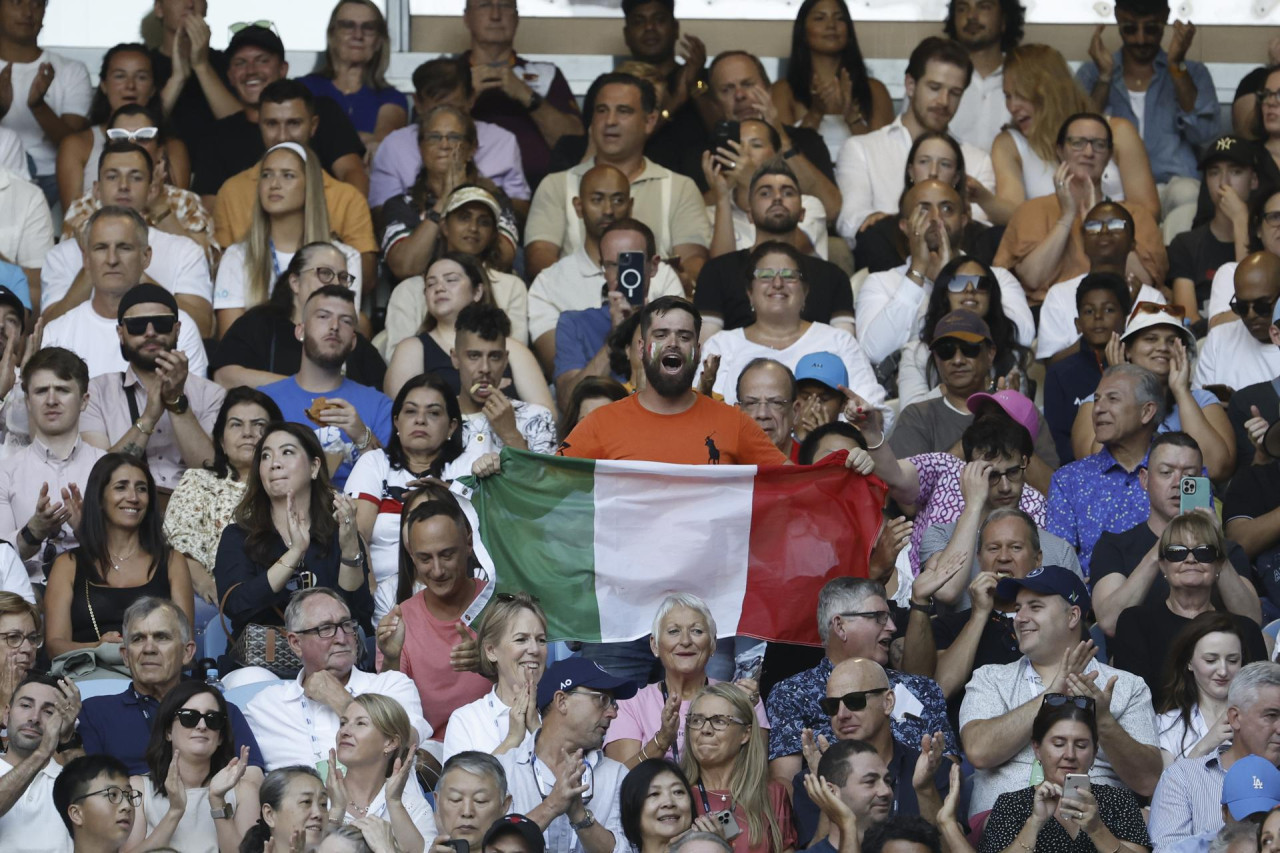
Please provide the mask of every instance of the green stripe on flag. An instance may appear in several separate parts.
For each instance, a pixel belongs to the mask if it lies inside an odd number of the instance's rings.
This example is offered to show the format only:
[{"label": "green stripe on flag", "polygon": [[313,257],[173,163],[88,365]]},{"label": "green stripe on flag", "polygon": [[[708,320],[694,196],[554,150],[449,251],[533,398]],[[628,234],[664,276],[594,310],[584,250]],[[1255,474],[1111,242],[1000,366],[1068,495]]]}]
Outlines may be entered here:
[{"label": "green stripe on flag", "polygon": [[475,490],[472,501],[480,523],[479,535],[491,554],[498,577],[498,592],[526,591],[541,598],[548,613],[548,640],[571,639],[592,642],[600,640],[601,628],[595,586],[594,497],[594,461],[536,454],[504,448],[501,452],[502,474],[485,479],[484,486]]}]

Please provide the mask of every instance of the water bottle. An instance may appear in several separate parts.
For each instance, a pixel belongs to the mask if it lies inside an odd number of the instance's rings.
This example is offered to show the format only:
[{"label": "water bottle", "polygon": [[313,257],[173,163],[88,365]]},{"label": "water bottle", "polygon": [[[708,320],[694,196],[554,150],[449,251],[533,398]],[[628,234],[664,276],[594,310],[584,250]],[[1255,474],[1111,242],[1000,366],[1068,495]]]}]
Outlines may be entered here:
[{"label": "water bottle", "polygon": [[219,692],[225,694],[225,688],[219,676],[219,671],[215,668],[209,668],[206,673],[206,677],[205,681],[206,685],[213,687]]}]

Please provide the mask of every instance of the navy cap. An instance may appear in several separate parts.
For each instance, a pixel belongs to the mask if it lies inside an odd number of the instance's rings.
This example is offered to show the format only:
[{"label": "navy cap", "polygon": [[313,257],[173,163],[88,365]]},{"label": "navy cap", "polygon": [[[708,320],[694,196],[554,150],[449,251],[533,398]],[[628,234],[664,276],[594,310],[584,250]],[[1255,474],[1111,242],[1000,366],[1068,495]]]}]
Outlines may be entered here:
[{"label": "navy cap", "polygon": [[242,48],[248,46],[256,47],[274,55],[283,60],[285,56],[285,49],[281,39],[273,30],[259,25],[250,25],[238,30],[232,37],[224,55],[229,60]]},{"label": "navy cap", "polygon": [[532,853],[545,853],[545,839],[537,823],[522,814],[508,814],[495,821],[487,831],[483,839],[482,848],[486,848],[499,837],[506,835],[518,835],[523,838]]},{"label": "navy cap", "polygon": [[555,663],[545,671],[539,683],[537,693],[537,706],[540,710],[550,703],[557,691],[568,692],[580,687],[597,690],[606,690],[611,692],[615,700],[629,699],[637,693],[637,687],[632,681],[612,675],[597,663],[581,657],[570,657]]},{"label": "navy cap", "polygon": [[1062,596],[1069,604],[1080,606],[1082,612],[1088,612],[1091,606],[1090,595],[1083,581],[1076,574],[1061,566],[1049,565],[1035,569],[1023,578],[1006,578],[999,581],[996,588],[996,596],[1002,599],[1011,601],[1015,599],[1019,589],[1026,589],[1039,594]]}]

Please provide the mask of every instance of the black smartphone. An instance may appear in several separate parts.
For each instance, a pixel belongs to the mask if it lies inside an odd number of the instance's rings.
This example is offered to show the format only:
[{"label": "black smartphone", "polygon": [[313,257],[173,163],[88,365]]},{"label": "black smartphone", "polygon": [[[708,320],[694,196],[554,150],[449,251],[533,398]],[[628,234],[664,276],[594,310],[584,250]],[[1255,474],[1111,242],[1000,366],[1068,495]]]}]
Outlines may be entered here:
[{"label": "black smartphone", "polygon": [[458,853],[469,853],[469,842],[464,839],[453,839],[443,842],[447,845],[453,848]]},{"label": "black smartphone", "polygon": [[645,253],[637,251],[620,252],[618,257],[617,274],[618,289],[632,306],[639,306],[643,303],[644,297],[645,265]]},{"label": "black smartphone", "polygon": [[729,141],[740,141],[740,123],[735,120],[721,120],[716,123],[713,132],[711,150],[714,155],[718,149],[732,150]]}]

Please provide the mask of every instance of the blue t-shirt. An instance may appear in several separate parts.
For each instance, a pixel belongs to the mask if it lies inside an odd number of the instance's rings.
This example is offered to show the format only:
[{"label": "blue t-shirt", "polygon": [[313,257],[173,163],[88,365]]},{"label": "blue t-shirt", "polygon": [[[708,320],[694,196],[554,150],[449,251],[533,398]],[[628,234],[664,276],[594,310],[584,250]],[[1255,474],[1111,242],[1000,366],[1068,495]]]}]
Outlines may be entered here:
[{"label": "blue t-shirt", "polygon": [[352,123],[358,132],[373,133],[376,128],[378,113],[382,106],[388,104],[401,107],[408,113],[408,103],[406,95],[395,88],[375,89],[366,85],[354,93],[346,94],[339,90],[331,80],[316,73],[312,73],[298,79],[315,95],[329,98],[336,102]]},{"label": "blue t-shirt", "polygon": [[[555,333],[556,347],[554,374],[556,379],[568,371],[583,369],[607,341],[612,328],[612,321],[608,305],[597,308],[566,311],[559,316]],[[611,374],[615,380],[625,383],[628,377]]]},{"label": "blue t-shirt", "polygon": [[[384,448],[391,438],[391,416],[392,400],[375,389],[347,379],[336,389],[322,394],[309,392],[299,387],[294,376],[258,388],[277,402],[285,420],[315,426],[304,413],[316,398],[342,399],[354,406],[363,421],[374,433]],[[335,487],[341,491],[359,453],[353,442],[362,436],[351,437],[338,427],[314,427],[317,438],[327,453],[343,452],[344,460],[331,479]]]}]

